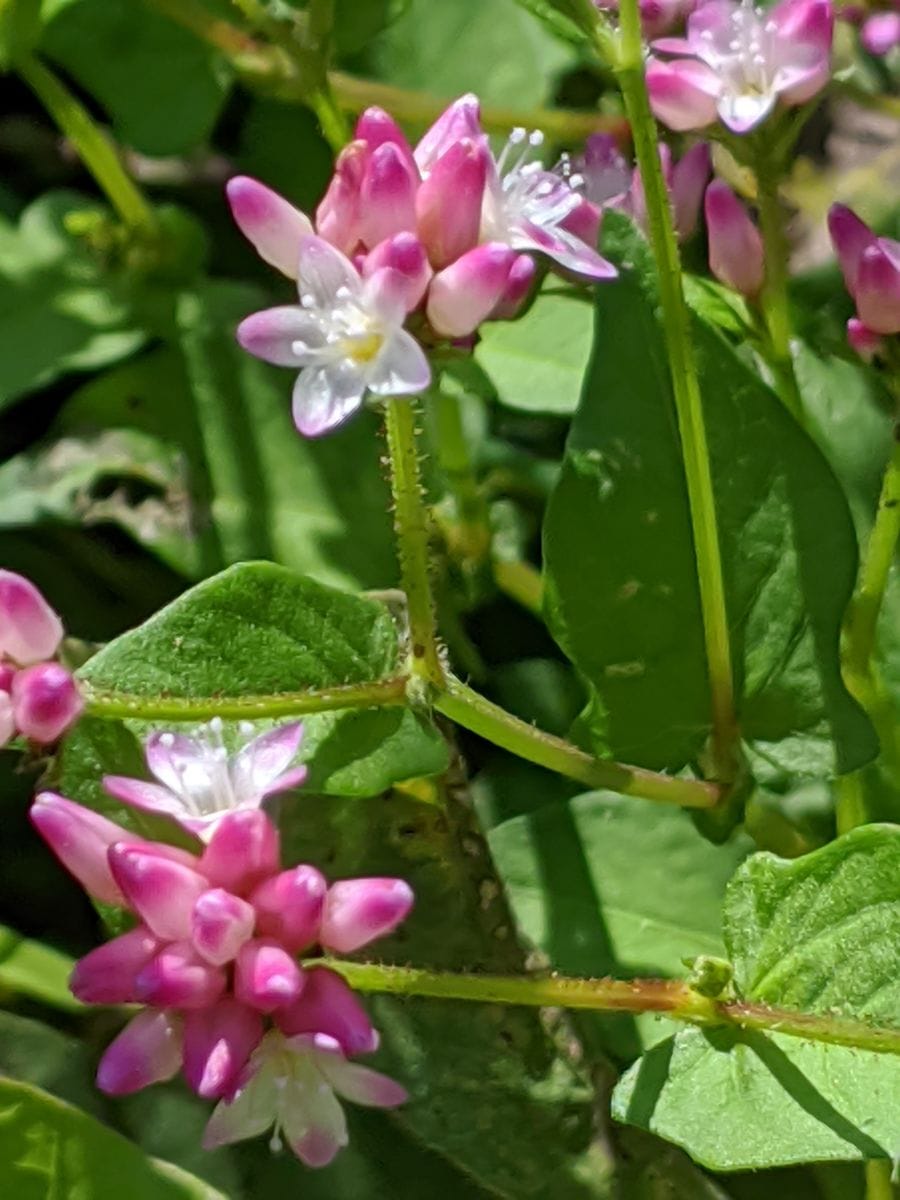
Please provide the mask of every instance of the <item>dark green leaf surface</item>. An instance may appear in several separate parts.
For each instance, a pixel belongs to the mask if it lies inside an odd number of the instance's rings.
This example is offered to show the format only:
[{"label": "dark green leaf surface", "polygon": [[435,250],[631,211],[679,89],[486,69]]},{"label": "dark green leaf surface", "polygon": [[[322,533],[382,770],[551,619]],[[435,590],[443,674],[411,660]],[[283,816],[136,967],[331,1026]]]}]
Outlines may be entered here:
[{"label": "dark green leaf surface", "polygon": [[60,1009],[77,1010],[83,1006],[68,991],[68,977],[73,964],[69,957],[54,949],[31,939],[24,938],[11,929],[0,925],[0,989],[28,996]]},{"label": "dark green leaf surface", "polygon": [[[774,1033],[688,1030],[654,1047],[625,1076],[614,1093],[613,1115],[679,1143],[702,1163],[718,1170],[737,1170],[812,1161],[895,1158],[900,1150],[897,1115],[900,1110],[900,1055],[825,1044]],[[726,895],[724,931],[727,949],[735,964],[737,989],[746,1000],[803,1011],[866,1018],[887,1027],[900,1025],[900,829],[893,826],[865,826],[799,860],[787,861],[766,853],[753,856],[740,868]]]},{"label": "dark green leaf surface", "polygon": [[[661,332],[655,314],[654,275],[647,245],[624,218],[610,213],[607,251],[626,266],[618,281],[598,287],[594,352],[560,480],[549,506],[544,533],[548,618],[558,640],[598,693],[590,715],[594,740],[617,756],[652,767],[679,767],[700,753],[709,729],[709,702],[698,588],[685,483]],[[771,391],[742,363],[718,333],[695,318],[694,328],[716,493],[734,663],[738,679],[738,715],[743,733],[789,769],[826,773],[861,766],[877,752],[872,727],[841,684],[837,635],[855,575],[856,545],[846,500],[824,457],[791,418]]]}]

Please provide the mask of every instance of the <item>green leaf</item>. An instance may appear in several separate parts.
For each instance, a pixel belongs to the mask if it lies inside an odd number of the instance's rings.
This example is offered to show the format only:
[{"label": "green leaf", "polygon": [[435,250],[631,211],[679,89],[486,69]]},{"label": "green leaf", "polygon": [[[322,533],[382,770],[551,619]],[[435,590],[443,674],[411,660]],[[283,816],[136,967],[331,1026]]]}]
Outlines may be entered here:
[{"label": "green leaf", "polygon": [[[613,1116],[651,1130],[683,1146],[695,1159],[717,1170],[735,1170],[813,1161],[895,1158],[900,1151],[896,1114],[900,1105],[900,1057],[778,1034],[725,1029],[687,1030],[653,1048],[621,1081],[614,1096]],[[900,1012],[900,827],[867,825],[798,860],[783,860],[767,853],[751,856],[738,871],[725,896],[724,933],[740,996],[750,1002],[828,1016],[838,1014],[896,1027]]]},{"label": "green leaf", "polygon": [[[588,1080],[554,1037],[572,1035],[550,1015],[550,1033],[536,1010],[411,998],[373,997],[366,999],[383,1038],[376,1064],[402,1081],[412,1100],[393,1114],[394,1121],[450,1161],[493,1196],[514,1200],[610,1200],[613,1164],[594,1128],[594,1100]],[[379,960],[445,969],[521,973],[525,968],[525,952],[517,943],[502,889],[461,788],[446,789],[440,805],[425,805],[397,792],[373,799],[335,800],[323,805],[295,805],[281,815],[285,860],[318,863],[328,876],[395,875],[407,879],[417,895],[414,911],[395,936],[372,947]]]},{"label": "green leaf", "polygon": [[117,138],[142,153],[157,156],[181,154],[207,139],[227,96],[230,76],[221,58],[197,37],[143,3],[132,0],[51,0],[45,9],[46,28],[41,47],[103,105],[111,117]]},{"label": "green leaf", "polygon": [[0,989],[27,996],[64,1010],[77,1010],[83,1007],[69,992],[68,980],[73,964],[68,956],[50,947],[23,937],[5,926],[0,926]]},{"label": "green leaf", "polygon": [[362,49],[380,32],[399,18],[409,6],[411,0],[336,0],[334,22],[335,52],[340,55],[347,55]]},{"label": "green leaf", "polygon": [[[218,700],[251,696],[276,698],[284,693],[377,681],[402,672],[397,628],[386,606],[377,600],[342,593],[269,563],[240,564],[188,591],[142,626],[118,638],[89,660],[78,674],[97,689],[151,699],[157,697]],[[442,772],[448,763],[445,742],[430,724],[405,707],[309,715],[304,720],[306,744],[302,753],[310,765],[309,791],[373,795],[396,781]],[[79,759],[96,757],[110,771],[123,772],[108,761],[120,751],[118,742],[106,751],[88,750],[88,734],[76,728],[68,742],[66,757],[74,772]],[[139,699],[132,714],[136,729],[144,728]]]},{"label": "green leaf", "polygon": [[[684,957],[700,954],[722,956],[721,907],[727,881],[750,848],[750,840],[739,836],[724,847],[713,847],[698,833],[689,816],[682,811],[606,793],[588,793],[506,822],[489,834],[491,850],[507,888],[516,918],[526,937],[546,953],[554,969],[579,977],[684,976]],[[630,1058],[671,1030],[654,1016],[641,1017],[633,1026],[625,1017],[591,1017],[584,1023],[594,1043],[605,1045],[619,1057]]]},{"label": "green leaf", "polygon": [[567,13],[577,7],[564,2],[556,3],[552,0],[516,0],[522,7],[541,21],[556,37],[579,46],[588,40],[587,35]]},{"label": "green leaf", "polygon": [[366,64],[380,77],[396,86],[418,88],[450,100],[467,91],[476,91],[485,104],[507,104],[522,108],[548,100],[554,75],[570,61],[570,53],[512,0],[462,0],[436,5],[430,0],[413,0],[405,14],[375,40],[366,52]]},{"label": "green leaf", "polygon": [[70,371],[96,369],[135,351],[146,335],[133,327],[129,298],[120,283],[104,272],[84,244],[65,230],[65,217],[72,212],[95,211],[97,206],[73,192],[47,192],[22,214],[18,228],[0,218],[0,326],[4,343],[16,351],[0,357],[0,410],[19,396]]},{"label": "green leaf", "polygon": [[180,1169],[145,1155],[139,1148],[92,1117],[33,1086],[0,1077],[0,1192],[16,1200],[46,1200],[50,1197],[82,1197],[86,1200],[104,1200],[127,1193],[131,1200],[226,1200],[223,1194]]},{"label": "green leaf", "polygon": [[33,49],[39,40],[41,31],[41,0],[0,0],[0,70],[9,69],[18,60]]},{"label": "green leaf", "polygon": [[108,1116],[108,1101],[96,1088],[94,1081],[95,1066],[87,1047],[84,1043],[47,1025],[16,1014],[0,1011],[0,1073],[43,1089],[101,1119]]},{"label": "green leaf", "polygon": [[[608,252],[625,265],[618,280],[596,288],[596,329],[593,357],[568,443],[563,471],[550,503],[544,529],[547,617],[556,638],[597,692],[588,715],[593,741],[616,756],[651,767],[678,769],[701,752],[709,730],[710,705],[690,517],[666,358],[656,312],[654,267],[646,243],[626,219],[610,212],[605,223]],[[877,748],[872,726],[841,683],[838,655],[839,630],[856,572],[856,542],[846,500],[825,458],[770,391],[712,328],[696,317],[693,324],[715,488],[738,702],[738,718],[744,735],[788,769],[824,774],[854,769],[873,757]]]},{"label": "green leaf", "polygon": [[584,373],[590,357],[593,334],[593,311],[584,292],[576,292],[551,284],[545,286],[530,309],[516,321],[485,323],[474,358],[489,376],[503,404],[523,411],[567,415],[574,413],[578,405]]}]

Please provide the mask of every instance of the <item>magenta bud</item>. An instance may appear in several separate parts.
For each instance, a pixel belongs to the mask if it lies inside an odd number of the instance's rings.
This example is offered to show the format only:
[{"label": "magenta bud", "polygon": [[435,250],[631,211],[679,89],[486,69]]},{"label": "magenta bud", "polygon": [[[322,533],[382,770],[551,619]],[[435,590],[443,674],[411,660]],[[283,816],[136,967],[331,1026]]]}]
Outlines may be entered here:
[{"label": "magenta bud", "polygon": [[900,44],[900,11],[873,13],[865,18],[860,31],[860,42],[866,51],[875,56],[884,56]]},{"label": "magenta bud", "polygon": [[407,311],[411,311],[419,305],[423,298],[432,274],[426,253],[417,236],[409,232],[401,232],[377,245],[363,260],[361,270],[364,278],[369,278],[381,269],[389,268],[404,279],[405,291],[404,303]]},{"label": "magenta bud", "polygon": [[207,889],[207,880],[189,865],[157,852],[154,846],[120,840],[108,849],[108,859],[113,876],[131,908],[159,938],[181,941],[190,938],[192,911],[197,900]]},{"label": "magenta bud", "polygon": [[857,289],[859,270],[863,252],[876,241],[875,236],[865,223],[849,208],[840,204],[833,204],[828,212],[828,225],[832,241],[848,292],[855,298]]},{"label": "magenta bud", "polygon": [[707,187],[705,199],[705,213],[708,233],[710,269],[719,281],[749,298],[754,298],[759,292],[764,282],[764,254],[761,236],[739,199],[723,181],[715,180]]},{"label": "magenta bud", "polygon": [[478,244],[482,207],[490,153],[483,140],[465,139],[452,145],[436,162],[431,172],[420,186],[415,202],[418,233],[435,268],[445,267]]},{"label": "magenta bud", "polygon": [[16,724],[19,732],[31,740],[43,744],[55,742],[77,718],[83,709],[83,702],[71,673],[59,663],[46,662],[18,671],[13,681],[12,696]]},{"label": "magenta bud", "polygon": [[711,171],[711,155],[708,143],[700,142],[689,149],[671,169],[669,188],[676,232],[679,240],[685,240],[696,230],[701,204]]},{"label": "magenta bud", "polygon": [[316,227],[318,235],[348,255],[353,253],[359,241],[360,193],[365,172],[371,152],[365,141],[356,140],[344,147],[337,159],[333,176],[325,195],[316,211]]},{"label": "magenta bud", "polygon": [[416,193],[418,185],[418,174],[405,160],[399,148],[391,142],[386,142],[377,148],[371,156],[360,188],[359,238],[368,249],[397,233],[416,230]]},{"label": "magenta bud", "polygon": [[484,138],[480,123],[480,104],[476,95],[469,93],[450,104],[426,132],[417,145],[414,154],[416,162],[423,175],[431,170],[444,153],[464,139],[478,141]]},{"label": "magenta bud", "polygon": [[169,1079],[178,1071],[182,1060],[181,1022],[176,1014],[149,1009],[138,1014],[121,1032],[106,1050],[99,1064],[96,1080],[99,1089],[110,1095],[130,1094],[156,1083]]},{"label": "magenta bud", "polygon": [[307,1033],[318,1033],[333,1037],[348,1056],[371,1053],[378,1048],[379,1038],[365,1010],[342,976],[327,968],[314,967],[305,971],[305,985],[300,999],[290,1006],[277,1011],[274,1018],[279,1027],[288,1036]]},{"label": "magenta bud", "polygon": [[418,174],[412,150],[403,132],[393,118],[384,110],[376,106],[365,109],[358,119],[354,134],[354,139],[366,142],[372,152],[387,143],[393,144],[404,161],[409,166],[417,181]]},{"label": "magenta bud", "polygon": [[234,990],[236,998],[243,1003],[262,1012],[268,1013],[292,1003],[300,996],[305,981],[303,972],[288,952],[273,939],[255,939],[246,943],[239,952],[235,963]]},{"label": "magenta bud", "polygon": [[319,940],[324,947],[339,953],[349,953],[389,933],[406,918],[415,899],[412,890],[404,880],[393,878],[360,878],[338,881],[329,888],[321,924]]},{"label": "magenta bud", "polygon": [[162,949],[138,974],[135,980],[135,991],[139,1001],[157,1008],[194,1009],[204,1008],[216,1002],[225,990],[227,980],[224,971],[202,960],[189,942],[173,942]]},{"label": "magenta bud", "polygon": [[253,245],[262,259],[290,278],[297,278],[300,243],[303,237],[313,233],[312,224],[306,216],[274,191],[254,179],[244,176],[238,176],[228,180],[226,192],[234,219],[241,231]]},{"label": "magenta bud", "polygon": [[220,888],[204,891],[195,902],[191,918],[191,938],[196,951],[207,961],[217,966],[222,966],[233,959],[242,945],[252,936],[256,915],[252,905]]},{"label": "magenta bud", "polygon": [[322,873],[310,865],[301,865],[265,881],[252,895],[251,900],[257,914],[257,927],[260,933],[276,940],[289,951],[299,952],[318,940],[320,920],[327,891],[327,883]]},{"label": "magenta bud", "polygon": [[44,792],[37,796],[29,812],[30,820],[62,864],[94,898],[111,905],[125,906],[125,898],[114,878],[108,860],[108,850],[112,844],[129,839],[129,834],[122,828],[93,811],[51,792]]},{"label": "magenta bud", "polygon": [[108,1005],[134,1003],[139,1000],[135,986],[136,976],[159,951],[161,943],[145,927],[139,926],[88,953],[76,963],[69,981],[70,990],[77,999],[88,1004]]},{"label": "magenta bud", "polygon": [[429,321],[436,332],[446,337],[461,338],[473,332],[493,311],[506,291],[511,269],[517,257],[516,253],[503,243],[488,243],[471,250],[449,266],[436,274],[429,288],[426,310]]},{"label": "magenta bud", "polygon": [[857,312],[861,321],[873,332],[887,335],[900,333],[900,244],[887,238],[878,238],[862,252],[858,271],[856,297]]},{"label": "magenta bud", "polygon": [[14,572],[0,569],[0,658],[8,658],[20,665],[30,665],[53,657],[62,639],[63,629],[60,618],[48,604],[38,589],[26,578]]},{"label": "magenta bud", "polygon": [[210,1007],[186,1013],[184,1021],[184,1073],[189,1086],[198,1094],[207,1099],[217,1099],[232,1093],[244,1067],[263,1035],[263,1022],[260,1014],[230,997],[225,997]]},{"label": "magenta bud", "polygon": [[234,894],[244,895],[270,875],[278,871],[280,863],[280,847],[278,833],[268,816],[260,809],[228,811],[217,825],[200,860],[199,869],[214,887],[221,887]]},{"label": "magenta bud", "polygon": [[498,304],[491,314],[492,319],[510,319],[517,315],[527,298],[537,271],[536,264],[530,256],[523,254],[517,257],[510,270],[505,290]]},{"label": "magenta bud", "polygon": [[881,336],[870,329],[857,318],[851,318],[847,323],[847,339],[849,344],[864,360],[869,361],[881,350],[883,345]]}]

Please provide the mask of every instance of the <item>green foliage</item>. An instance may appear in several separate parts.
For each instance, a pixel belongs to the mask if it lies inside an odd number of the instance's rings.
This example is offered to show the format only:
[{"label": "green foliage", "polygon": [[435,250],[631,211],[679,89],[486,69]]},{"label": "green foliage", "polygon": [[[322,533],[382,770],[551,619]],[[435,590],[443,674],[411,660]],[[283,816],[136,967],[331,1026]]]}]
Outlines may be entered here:
[{"label": "green foliage", "polygon": [[0,0],[0,69],[9,69],[18,60],[33,49],[39,39],[41,30],[41,0]]},{"label": "green foliage", "polygon": [[[685,1147],[695,1159],[717,1170],[727,1171],[820,1160],[895,1158],[900,1148],[895,1117],[900,1100],[900,1057],[769,1032],[743,1032],[728,1029],[686,1030],[654,1047],[624,1077],[614,1095],[614,1116],[651,1130]],[[801,1012],[857,1017],[882,1025],[896,1025],[898,1008],[898,925],[900,921],[900,829],[868,825],[794,862],[765,853],[749,857],[728,887],[724,907],[724,938],[735,967],[735,983],[742,1000]]]},{"label": "green foliage", "polygon": [[[628,267],[614,283],[597,289],[595,347],[581,404],[571,430],[562,474],[549,506],[544,530],[547,617],[557,639],[595,689],[588,722],[594,743],[621,757],[650,766],[679,768],[702,752],[709,727],[710,707],[694,554],[685,483],[661,331],[655,314],[654,271],[646,243],[626,220],[612,213],[606,223],[609,250]],[[814,774],[849,770],[873,758],[877,748],[869,723],[841,683],[837,654],[839,628],[855,575],[856,547],[847,503],[825,459],[766,386],[710,327],[696,318],[693,328],[702,381],[721,538],[733,657],[738,678],[738,716],[744,735],[789,769]]]},{"label": "green foliage", "polygon": [[68,977],[73,963],[67,956],[39,942],[23,938],[7,927],[0,925],[0,988],[19,994],[27,995],[52,1006],[66,1010],[79,1010],[81,1006],[68,991]]}]

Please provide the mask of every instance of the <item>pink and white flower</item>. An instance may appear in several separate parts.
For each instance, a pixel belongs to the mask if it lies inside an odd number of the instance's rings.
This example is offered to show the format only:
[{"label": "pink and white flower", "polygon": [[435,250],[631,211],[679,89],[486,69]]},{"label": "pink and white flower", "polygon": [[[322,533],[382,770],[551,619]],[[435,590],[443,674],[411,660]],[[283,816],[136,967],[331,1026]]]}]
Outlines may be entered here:
[{"label": "pink and white flower", "polygon": [[430,369],[422,348],[403,326],[407,314],[408,282],[394,268],[382,268],[364,280],[349,259],[319,236],[304,237],[300,243],[298,280],[300,304],[268,309],[246,318],[237,329],[238,340],[245,349],[266,361],[300,370],[293,392],[293,417],[298,430],[307,437],[320,436],[343,423],[362,406],[366,392],[383,397],[421,392],[430,382]]},{"label": "pink and white flower", "polygon": [[[224,814],[237,810],[258,808],[267,797],[302,785],[308,771],[302,766],[292,766],[302,738],[302,723],[285,724],[253,738],[231,755],[225,745],[222,720],[216,717],[192,736],[165,731],[152,734],[145,743],[146,764],[158,783],[118,776],[105,776],[103,786],[109,794],[134,807],[171,816],[184,827],[207,841]],[[241,724],[240,733],[253,733],[253,724]]]},{"label": "pink and white flower", "polygon": [[828,220],[830,232],[847,288],[856,305],[858,319],[851,321],[848,327],[848,337],[852,345],[865,357],[870,357],[880,349],[882,337],[900,333],[900,242],[884,237],[878,237],[850,208],[836,203],[830,210]]},{"label": "pink and white flower", "polygon": [[287,1037],[275,1030],[268,1033],[254,1052],[232,1097],[220,1101],[207,1126],[203,1145],[209,1149],[256,1136],[273,1127],[272,1149],[280,1149],[282,1136],[299,1159],[311,1167],[325,1167],[348,1142],[347,1123],[338,1097],[369,1107],[394,1108],[408,1100],[406,1090],[385,1075],[348,1061],[337,1040],[321,1032]]},{"label": "pink and white flower", "polygon": [[709,0],[694,10],[688,19],[686,37],[659,39],[652,44],[655,52],[674,58],[652,58],[647,67],[647,85],[655,115],[671,128],[678,131],[704,128],[719,118],[732,132],[744,135],[761,123],[779,103],[789,106],[803,105],[821,91],[830,78],[833,14],[830,0],[784,0],[771,9],[756,8],[750,0]]}]

